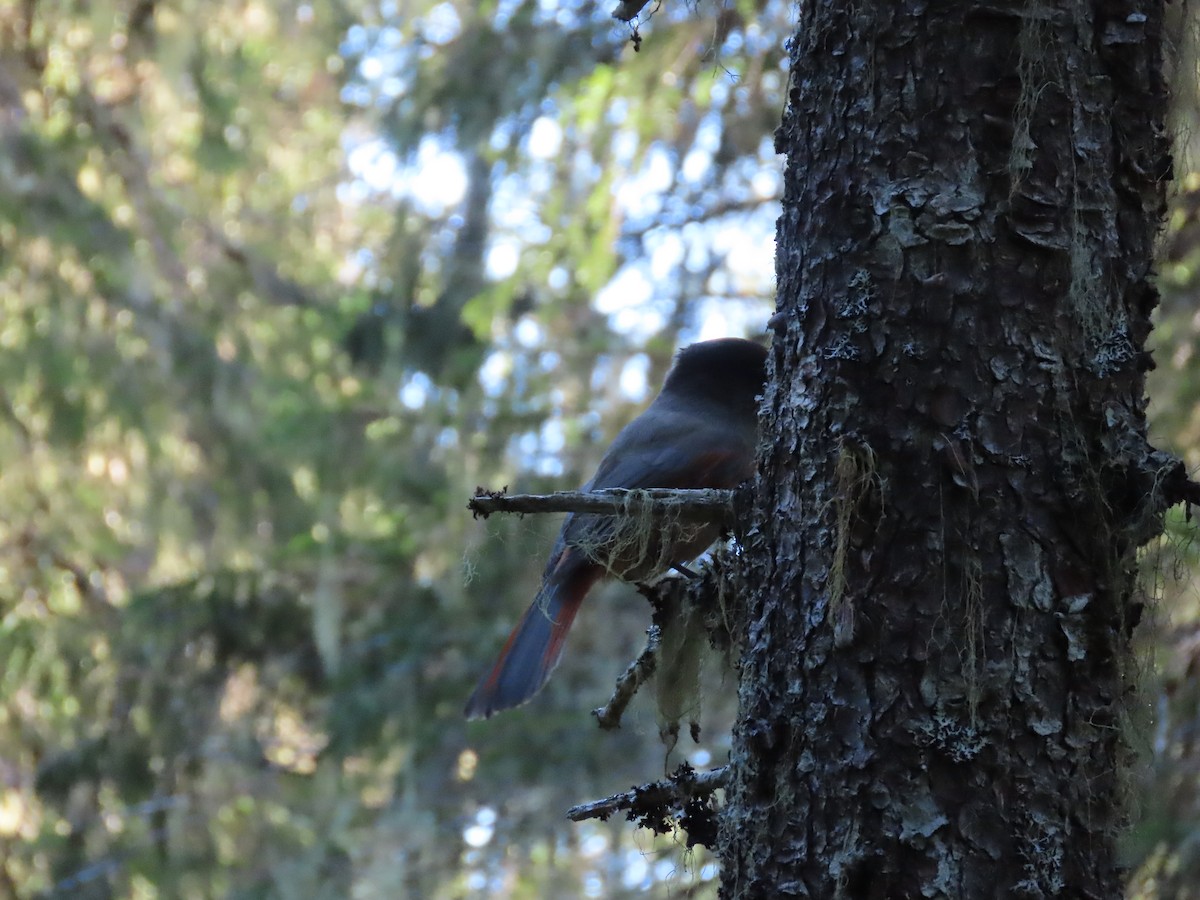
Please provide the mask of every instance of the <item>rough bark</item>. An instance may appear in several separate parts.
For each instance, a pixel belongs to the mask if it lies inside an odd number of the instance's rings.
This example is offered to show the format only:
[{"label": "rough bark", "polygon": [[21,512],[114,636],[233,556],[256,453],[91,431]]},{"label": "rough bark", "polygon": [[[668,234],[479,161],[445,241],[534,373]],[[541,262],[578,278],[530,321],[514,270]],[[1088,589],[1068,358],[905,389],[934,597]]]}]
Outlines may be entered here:
[{"label": "rough bark", "polygon": [[1162,5],[1154,2],[965,2],[813,0],[803,3],[792,51],[792,87],[777,147],[787,154],[785,198],[778,229],[778,314],[754,527],[747,540],[750,604],[728,801],[722,824],[724,897],[1119,897],[1121,874],[1114,846],[1125,821],[1123,782],[1132,681],[1129,639],[1140,612],[1135,580],[1135,550],[1159,531],[1162,511],[1185,494],[1183,468],[1147,444],[1143,385],[1150,312],[1157,302],[1150,262],[1171,165],[1163,129]]}]

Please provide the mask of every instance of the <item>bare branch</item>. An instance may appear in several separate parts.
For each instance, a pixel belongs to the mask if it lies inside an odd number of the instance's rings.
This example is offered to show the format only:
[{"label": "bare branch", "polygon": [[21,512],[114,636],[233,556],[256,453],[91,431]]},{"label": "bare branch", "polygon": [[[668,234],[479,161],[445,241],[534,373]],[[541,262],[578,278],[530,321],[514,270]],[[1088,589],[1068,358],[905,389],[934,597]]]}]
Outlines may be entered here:
[{"label": "bare branch", "polygon": [[697,595],[692,595],[693,590],[705,590],[701,585],[708,584],[711,589],[714,583],[709,579],[713,571],[710,566],[700,575],[689,575],[685,578],[668,577],[651,584],[638,585],[637,589],[648,601],[653,611],[652,625],[647,631],[647,644],[636,660],[631,663],[616,681],[612,695],[605,705],[592,711],[600,727],[605,730],[614,730],[620,727],[622,716],[635,695],[658,671],[664,630],[672,627],[678,618],[681,605],[687,597],[694,603],[701,603]]},{"label": "bare branch", "polygon": [[564,491],[545,495],[507,494],[503,491],[490,491],[480,487],[467,506],[476,517],[487,517],[493,513],[548,513],[569,512],[621,516],[641,516],[648,509],[661,516],[669,516],[680,521],[718,522],[730,526],[734,519],[732,491],[711,489],[683,490],[667,489],[630,490],[617,488],[594,491]]},{"label": "bare branch", "polygon": [[618,811],[628,811],[629,817],[644,820],[660,817],[666,808],[681,809],[690,801],[709,795],[726,785],[728,778],[728,766],[698,773],[685,763],[673,775],[662,781],[650,783],[604,799],[574,806],[567,811],[567,818],[574,821],[596,818],[604,820]]},{"label": "bare branch", "polygon": [[592,711],[602,729],[613,730],[619,728],[621,718],[627,706],[637,691],[654,673],[657,667],[659,646],[661,642],[661,630],[658,625],[652,625],[647,632],[648,638],[646,646],[636,660],[630,664],[617,680],[611,697],[605,705]]}]

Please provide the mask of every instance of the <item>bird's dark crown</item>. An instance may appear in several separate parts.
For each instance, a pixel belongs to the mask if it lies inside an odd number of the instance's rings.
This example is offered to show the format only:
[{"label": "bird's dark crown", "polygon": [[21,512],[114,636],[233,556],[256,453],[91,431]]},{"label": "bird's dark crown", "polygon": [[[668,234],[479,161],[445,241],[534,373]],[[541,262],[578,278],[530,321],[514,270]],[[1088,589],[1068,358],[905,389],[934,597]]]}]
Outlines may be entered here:
[{"label": "bird's dark crown", "polygon": [[728,398],[734,402],[749,403],[762,389],[766,376],[766,348],[753,341],[737,338],[724,338],[692,344],[680,351],[664,385],[663,392],[692,393],[709,397]]}]

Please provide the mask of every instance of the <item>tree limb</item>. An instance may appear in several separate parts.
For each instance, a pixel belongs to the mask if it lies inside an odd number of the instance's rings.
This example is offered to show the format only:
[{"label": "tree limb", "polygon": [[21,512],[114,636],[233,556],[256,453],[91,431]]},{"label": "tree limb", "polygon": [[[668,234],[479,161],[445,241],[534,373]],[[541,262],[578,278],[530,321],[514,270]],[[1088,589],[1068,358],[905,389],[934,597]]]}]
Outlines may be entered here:
[{"label": "tree limb", "polygon": [[642,515],[648,507],[658,515],[672,517],[682,521],[716,521],[730,526],[734,519],[733,491],[710,489],[685,490],[667,489],[630,490],[617,488],[593,491],[563,491],[546,495],[508,494],[504,490],[492,491],[479,487],[467,505],[475,517],[486,518],[493,513],[544,513],[571,512],[604,515]]},{"label": "tree limb", "polygon": [[620,720],[628,704],[641,686],[653,675],[657,667],[659,649],[661,641],[661,628],[657,625],[652,625],[647,632],[648,637],[646,646],[638,656],[617,679],[612,696],[605,705],[592,711],[602,729],[607,730],[614,730],[620,727]]},{"label": "tree limb", "polygon": [[639,786],[617,795],[572,807],[567,811],[567,818],[576,822],[594,818],[605,820],[616,812],[627,811],[630,819],[648,820],[660,818],[666,809],[680,809],[693,800],[710,795],[727,784],[728,766],[697,773],[690,765],[683,763],[668,779]]}]

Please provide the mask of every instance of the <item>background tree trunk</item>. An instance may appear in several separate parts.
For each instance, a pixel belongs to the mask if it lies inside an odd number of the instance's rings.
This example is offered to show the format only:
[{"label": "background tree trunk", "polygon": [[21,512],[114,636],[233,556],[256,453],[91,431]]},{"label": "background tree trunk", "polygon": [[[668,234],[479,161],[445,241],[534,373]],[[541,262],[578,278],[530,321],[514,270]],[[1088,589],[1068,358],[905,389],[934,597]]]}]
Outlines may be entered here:
[{"label": "background tree trunk", "polygon": [[1157,295],[1149,270],[1171,165],[1163,125],[1161,4],[1125,2],[853,3],[805,2],[792,51],[792,89],[777,148],[789,155],[777,253],[779,308],[756,526],[748,543],[751,599],[728,805],[723,822],[723,892],[726,897],[1118,896],[1122,879],[1115,844],[1125,821],[1122,779],[1131,709],[1130,634],[1139,617],[1134,551],[1159,531],[1162,511],[1185,491],[1184,469],[1145,441],[1144,348]]}]

